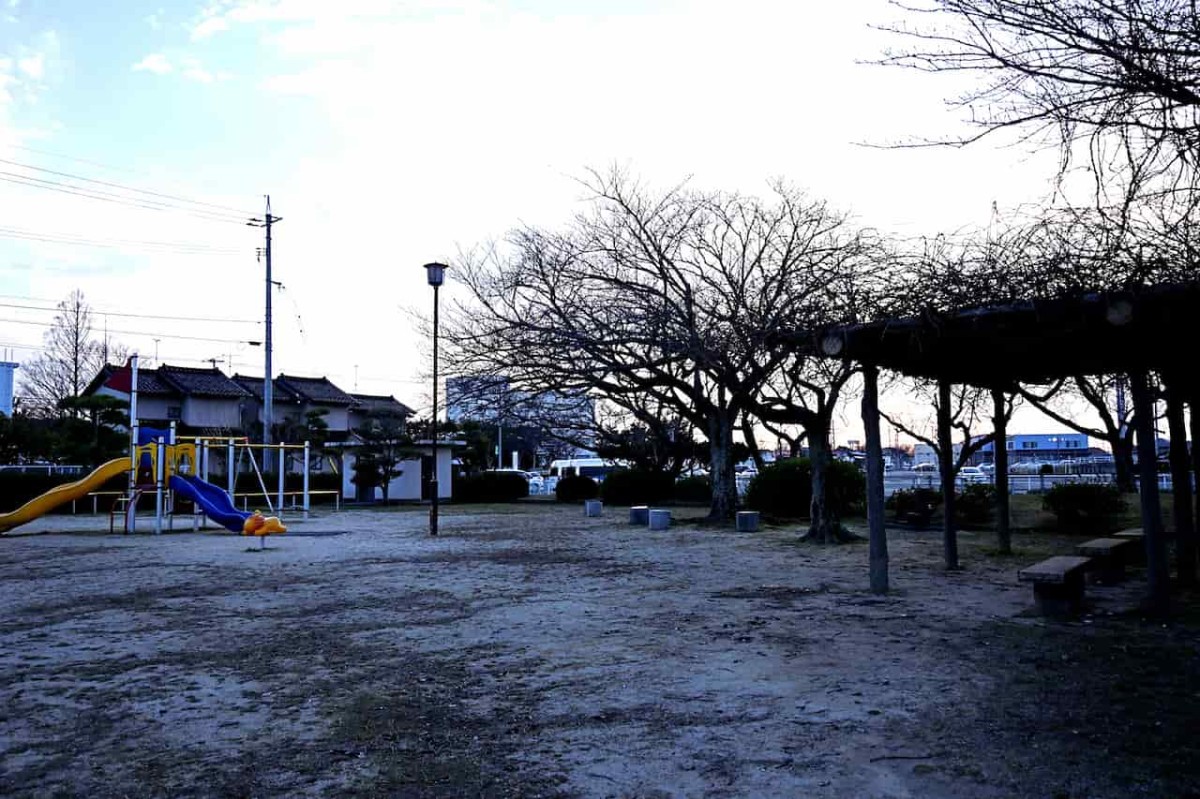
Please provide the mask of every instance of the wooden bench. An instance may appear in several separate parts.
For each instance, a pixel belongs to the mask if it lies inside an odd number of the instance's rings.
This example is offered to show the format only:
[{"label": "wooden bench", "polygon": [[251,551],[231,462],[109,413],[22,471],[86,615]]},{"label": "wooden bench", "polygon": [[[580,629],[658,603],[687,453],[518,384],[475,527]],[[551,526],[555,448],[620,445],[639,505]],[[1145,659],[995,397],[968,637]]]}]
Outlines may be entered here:
[{"label": "wooden bench", "polygon": [[1018,576],[1020,582],[1033,582],[1035,602],[1040,613],[1049,616],[1074,614],[1081,609],[1084,593],[1085,573],[1092,562],[1091,558],[1076,556],[1054,556],[1019,571]]},{"label": "wooden bench", "polygon": [[1142,547],[1142,542],[1138,537],[1114,537],[1096,538],[1077,546],[1076,551],[1078,555],[1091,558],[1095,564],[1090,573],[1096,582],[1107,584],[1121,582],[1125,577],[1125,566],[1135,560]]}]

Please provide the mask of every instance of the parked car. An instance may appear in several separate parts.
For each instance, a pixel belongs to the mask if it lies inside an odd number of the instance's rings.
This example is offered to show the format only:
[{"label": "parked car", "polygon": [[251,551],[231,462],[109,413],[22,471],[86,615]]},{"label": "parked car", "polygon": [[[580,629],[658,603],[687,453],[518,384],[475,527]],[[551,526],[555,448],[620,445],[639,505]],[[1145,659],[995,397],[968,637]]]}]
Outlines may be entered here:
[{"label": "parked car", "polygon": [[958,477],[958,481],[969,484],[982,483],[990,482],[988,476],[980,467],[966,466],[959,470]]},{"label": "parked car", "polygon": [[544,481],[541,475],[531,472],[508,468],[489,470],[494,473],[511,473],[521,475],[529,484],[529,494],[539,494],[543,492],[544,486]]},{"label": "parked car", "polygon": [[935,473],[939,471],[937,464],[925,462],[916,464],[912,468],[913,472],[924,474]]}]

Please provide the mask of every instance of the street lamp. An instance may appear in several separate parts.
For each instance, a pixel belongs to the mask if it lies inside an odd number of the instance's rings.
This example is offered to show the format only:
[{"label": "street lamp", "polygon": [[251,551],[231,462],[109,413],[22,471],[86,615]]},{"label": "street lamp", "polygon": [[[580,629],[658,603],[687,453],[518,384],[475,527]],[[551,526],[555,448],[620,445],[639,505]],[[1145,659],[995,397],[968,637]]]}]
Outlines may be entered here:
[{"label": "street lamp", "polygon": [[429,522],[430,536],[438,536],[439,489],[438,484],[438,436],[437,432],[438,414],[438,323],[439,319],[438,302],[438,290],[444,281],[445,264],[433,262],[424,265],[427,275],[428,284],[433,287],[434,296],[433,315],[433,366],[431,434],[433,461],[431,478],[429,482],[431,493],[431,504]]}]

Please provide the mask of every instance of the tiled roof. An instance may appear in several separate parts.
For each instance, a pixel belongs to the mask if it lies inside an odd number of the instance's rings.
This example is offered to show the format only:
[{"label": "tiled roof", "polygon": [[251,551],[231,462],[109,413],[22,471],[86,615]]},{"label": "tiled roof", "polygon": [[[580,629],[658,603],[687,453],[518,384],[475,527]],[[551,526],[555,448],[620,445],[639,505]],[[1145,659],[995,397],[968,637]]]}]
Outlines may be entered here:
[{"label": "tiled roof", "polygon": [[[139,369],[138,376],[138,394],[150,395],[177,396],[181,393],[174,387],[164,382],[155,370],[145,369]],[[84,390],[84,395],[91,395],[104,386],[104,384],[119,367],[115,365],[105,364]]]},{"label": "tiled roof", "polygon": [[[265,383],[261,377],[250,376],[235,374],[231,379],[261,402]],[[273,383],[273,403],[302,401],[302,398],[297,393],[286,386],[277,378]]]},{"label": "tiled roof", "polygon": [[375,395],[355,393],[351,394],[355,401],[353,410],[363,412],[386,410],[407,416],[412,415],[414,411],[390,395]]},{"label": "tiled roof", "polygon": [[[157,373],[160,379],[167,384],[176,388],[179,393],[190,396],[234,398],[241,398],[251,395],[248,391],[216,368],[194,368],[163,365],[158,368]],[[140,373],[139,375],[139,392],[141,388]]]},{"label": "tiled roof", "polygon": [[340,389],[325,377],[317,378],[312,378],[284,375],[280,375],[276,382],[283,385],[288,389],[294,392],[308,402],[329,405],[339,405],[350,406],[355,404],[354,397]]}]

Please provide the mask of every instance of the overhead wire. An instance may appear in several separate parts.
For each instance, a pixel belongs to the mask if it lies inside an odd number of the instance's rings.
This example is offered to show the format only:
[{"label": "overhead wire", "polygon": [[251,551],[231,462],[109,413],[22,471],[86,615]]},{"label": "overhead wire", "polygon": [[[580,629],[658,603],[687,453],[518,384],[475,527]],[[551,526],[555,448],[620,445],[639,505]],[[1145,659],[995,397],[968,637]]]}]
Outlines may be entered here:
[{"label": "overhead wire", "polygon": [[245,224],[247,218],[223,212],[209,211],[199,208],[191,208],[161,201],[145,200],[87,188],[6,171],[0,171],[0,181],[72,195],[116,204],[124,206],[160,211],[177,211],[193,217],[208,221]]},{"label": "overhead wire", "polygon": [[[151,331],[136,331],[109,329],[107,333],[114,334],[168,339],[198,341],[231,344],[246,343],[242,338],[224,338],[191,336],[180,334],[168,334]],[[41,322],[32,320],[0,319],[0,324],[17,324],[51,328],[57,325],[53,322]]]},{"label": "overhead wire", "polygon": [[[137,313],[102,310],[89,305],[89,312],[94,316],[111,316],[115,317],[179,321],[247,324],[259,325],[263,324],[262,320],[241,319],[233,318],[166,315]],[[0,302],[0,307],[25,310],[58,312],[60,309],[56,306],[40,306]]]},{"label": "overhead wire", "polygon": [[0,159],[0,163],[94,184],[121,190],[198,206],[202,206],[233,213],[242,218],[254,215],[241,209],[203,201],[194,200],[176,195],[129,186],[113,182],[96,179],[5,159]]},{"label": "overhead wire", "polygon": [[240,254],[243,250],[227,247],[223,248],[202,244],[198,244],[114,239],[110,240],[96,240],[71,234],[51,233],[43,233],[16,228],[0,227],[0,238],[48,243],[117,249],[144,249],[153,252],[196,255],[219,254]]}]

